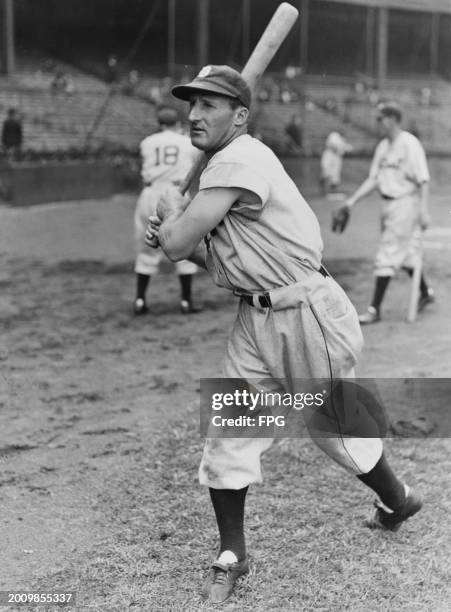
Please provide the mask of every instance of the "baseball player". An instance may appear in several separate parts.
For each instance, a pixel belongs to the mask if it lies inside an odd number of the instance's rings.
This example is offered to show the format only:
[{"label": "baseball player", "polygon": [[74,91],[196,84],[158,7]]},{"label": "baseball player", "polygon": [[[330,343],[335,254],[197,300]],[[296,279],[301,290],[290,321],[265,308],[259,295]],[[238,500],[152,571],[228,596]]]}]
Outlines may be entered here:
[{"label": "baseball player", "polygon": [[[403,268],[412,276],[415,259],[418,255],[420,232],[428,227],[429,222],[428,203],[430,178],[424,149],[417,138],[401,128],[402,112],[397,103],[385,102],[378,105],[377,112],[377,121],[382,138],[375,151],[368,177],[338,212],[346,219],[354,205],[377,188],[382,198],[381,221],[382,237],[374,262],[376,280],[372,302],[367,311],[359,316],[360,324],[371,324],[381,320],[381,305],[390,280],[398,269]],[[422,310],[428,304],[434,302],[434,292],[427,284],[422,274],[418,310]],[[343,225],[337,229],[344,231]]]},{"label": "baseball player", "polygon": [[[149,310],[146,301],[146,292],[151,278],[158,270],[163,254],[162,250],[151,250],[145,244],[145,233],[149,216],[154,214],[161,193],[170,185],[177,185],[185,176],[192,165],[195,150],[187,136],[181,133],[181,125],[177,111],[170,107],[161,107],[157,115],[160,131],[145,138],[140,145],[142,161],[142,177],[144,186],[137,202],[134,217],[134,229],[136,249],[135,271],[136,277],[136,296],[133,307],[136,315],[146,314]],[[183,260],[174,264],[180,279],[181,293],[180,309],[183,314],[196,313],[199,309],[193,305],[191,293],[192,279],[198,268],[193,262]]]},{"label": "baseball player", "polygon": [[326,194],[337,189],[341,183],[341,175],[344,155],[352,150],[352,145],[346,141],[340,133],[336,131],[331,131],[327,137],[324,150],[321,157],[320,164],[321,170],[320,181]]},{"label": "baseball player", "polygon": [[[176,86],[172,94],[190,103],[189,117],[191,140],[194,146],[205,151],[208,162],[200,178],[199,190],[190,203],[173,188],[160,199],[156,217],[151,217],[146,236],[149,244],[156,238],[167,255],[174,260],[191,257],[209,270],[215,282],[240,296],[237,317],[226,348],[223,369],[224,378],[260,382],[265,390],[295,392],[299,387],[299,379],[351,377],[363,341],[356,312],[346,294],[321,265],[322,243],[317,219],[276,156],[266,145],[247,134],[248,115],[251,102],[251,92],[239,73],[227,66],[206,66],[189,84]],[[199,471],[200,484],[208,486],[219,530],[220,548],[204,585],[204,594],[215,604],[229,599],[237,578],[248,570],[243,523],[246,493],[250,484],[261,482],[260,455],[273,443],[270,438],[253,437],[249,428],[249,437],[231,438],[207,438]],[[313,439],[321,449],[378,494],[377,509],[368,526],[394,530],[420,509],[422,502],[391,470],[378,437],[317,436]]]}]

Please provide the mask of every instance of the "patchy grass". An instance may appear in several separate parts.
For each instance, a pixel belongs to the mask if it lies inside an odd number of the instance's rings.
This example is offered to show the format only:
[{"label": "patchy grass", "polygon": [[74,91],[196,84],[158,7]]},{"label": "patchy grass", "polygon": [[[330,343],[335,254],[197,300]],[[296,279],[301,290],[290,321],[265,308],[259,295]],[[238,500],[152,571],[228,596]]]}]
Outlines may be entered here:
[{"label": "patchy grass", "polygon": [[[151,316],[135,319],[130,314],[134,285],[131,263],[104,264],[95,258],[83,262],[66,259],[51,265],[25,258],[10,260],[11,276],[0,281],[9,290],[0,318],[5,325],[0,394],[3,435],[0,446],[2,509],[0,522],[2,549],[1,588],[77,590],[77,610],[119,612],[127,610],[192,612],[211,609],[200,597],[200,588],[217,546],[216,526],[207,491],[196,483],[202,443],[199,438],[197,403],[200,377],[216,376],[236,306],[234,297],[215,287],[204,274],[195,279],[195,293],[205,305],[204,314],[187,319],[178,313],[178,280],[172,276],[155,277],[151,284]],[[279,440],[264,457],[265,484],[250,488],[246,512],[246,532],[252,572],[241,580],[224,610],[257,611],[445,612],[451,608],[450,441],[445,439],[387,441],[388,452],[398,473],[425,495],[425,508],[396,534],[367,531],[361,522],[371,510],[372,493],[319,452],[310,440]],[[449,343],[451,338],[448,318],[449,290],[447,263],[436,257],[428,267],[439,301],[416,325],[408,326],[402,319],[409,286],[406,278],[391,286],[383,322],[365,331],[367,346],[361,364],[360,376],[449,376]],[[370,257],[334,259],[326,263],[359,308],[366,307],[372,284]]]},{"label": "patchy grass", "polygon": [[[251,573],[241,580],[235,594],[224,610],[340,610],[373,611],[378,610],[447,611],[451,600],[449,543],[451,535],[448,513],[449,483],[442,477],[451,467],[451,461],[446,459],[450,444],[442,440],[398,440],[389,444],[390,454],[400,473],[409,482],[414,482],[426,497],[425,509],[395,534],[367,530],[361,522],[370,510],[371,494],[359,482],[322,456],[309,440],[284,440],[272,446],[265,459],[265,485],[251,488],[247,502],[246,528],[251,564]],[[215,523],[207,492],[197,485],[195,469],[200,456],[196,414],[191,413],[183,424],[170,422],[154,445],[135,457],[135,463],[125,472],[118,471],[109,477],[98,500],[110,529],[108,537],[98,542],[81,564],[46,577],[47,585],[71,584],[77,590],[80,609],[109,610],[207,610],[211,608],[200,597],[200,588],[217,543]]]}]

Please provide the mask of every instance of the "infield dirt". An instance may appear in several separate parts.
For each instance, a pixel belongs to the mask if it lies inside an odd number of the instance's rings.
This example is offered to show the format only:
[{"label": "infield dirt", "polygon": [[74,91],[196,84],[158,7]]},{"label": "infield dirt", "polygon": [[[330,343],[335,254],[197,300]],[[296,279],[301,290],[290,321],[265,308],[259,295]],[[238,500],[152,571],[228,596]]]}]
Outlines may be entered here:
[{"label": "infield dirt", "polygon": [[[202,445],[198,432],[199,379],[218,376],[223,348],[235,314],[236,297],[214,286],[205,273],[195,278],[195,297],[205,307],[201,314],[183,317],[178,310],[178,279],[170,270],[152,280],[149,292],[151,315],[134,318],[131,313],[134,286],[131,224],[135,199],[125,195],[113,199],[0,210],[1,271],[0,318],[2,329],[0,392],[1,424],[0,447],[0,589],[77,590],[77,610],[206,610],[198,591],[216,543],[215,527],[206,492],[198,487],[196,473]],[[266,482],[250,493],[246,527],[253,562],[251,576],[243,580],[227,610],[448,610],[451,604],[449,499],[450,443],[447,439],[388,440],[388,451],[402,476],[426,495],[426,508],[396,535],[368,532],[360,525],[371,504],[371,495],[318,452],[308,440],[284,440],[275,444],[265,459]],[[430,242],[443,245],[426,251],[426,269],[438,300],[411,325],[405,322],[409,291],[409,280],[402,276],[390,286],[383,321],[364,330],[366,344],[357,375],[364,377],[450,377],[451,215],[446,188],[433,192]],[[372,290],[371,261],[378,238],[376,201],[360,204],[345,235],[337,236],[329,232],[331,203],[315,197],[311,201],[323,227],[326,266],[347,291],[358,309],[366,308]]]}]

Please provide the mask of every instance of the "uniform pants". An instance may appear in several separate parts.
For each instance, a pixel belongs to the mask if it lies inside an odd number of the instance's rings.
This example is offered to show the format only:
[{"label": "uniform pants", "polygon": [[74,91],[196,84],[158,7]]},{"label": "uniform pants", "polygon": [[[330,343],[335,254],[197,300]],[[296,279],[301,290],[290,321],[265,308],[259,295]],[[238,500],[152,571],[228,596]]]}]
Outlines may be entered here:
[{"label": "uniform pants", "polygon": [[419,202],[418,195],[414,194],[400,198],[391,200],[383,200],[381,215],[381,230],[382,234],[374,265],[376,276],[393,276],[397,270],[403,266],[413,268],[419,253],[421,232],[418,221],[419,213]]},{"label": "uniform pants", "polygon": [[[299,379],[352,378],[358,355],[364,345],[356,311],[346,294],[332,278],[314,272],[307,280],[269,292],[273,308],[256,308],[241,300],[236,320],[228,343],[223,368],[223,377],[244,379],[252,382],[261,381],[265,391],[298,392]],[[272,445],[272,438],[245,438],[207,437],[199,472],[200,484],[219,489],[240,489],[250,484],[263,481],[259,456]],[[312,438],[319,447],[333,459],[354,474],[366,473],[372,469],[382,455],[382,443],[379,437],[359,437],[321,436],[321,432],[315,431]]]}]

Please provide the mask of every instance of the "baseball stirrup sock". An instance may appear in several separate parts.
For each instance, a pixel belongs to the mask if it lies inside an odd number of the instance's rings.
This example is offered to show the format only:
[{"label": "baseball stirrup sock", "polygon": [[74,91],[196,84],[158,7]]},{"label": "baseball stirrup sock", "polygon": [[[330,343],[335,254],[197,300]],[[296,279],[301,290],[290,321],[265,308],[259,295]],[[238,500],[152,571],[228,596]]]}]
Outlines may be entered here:
[{"label": "baseball stirrup sock", "polygon": [[137,290],[136,297],[138,299],[143,299],[145,302],[145,296],[148,285],[150,280],[150,276],[145,274],[139,273],[138,272],[136,276],[137,278],[137,285],[136,292]]},{"label": "baseball stirrup sock", "polygon": [[181,299],[186,301],[191,302],[191,295],[192,275],[190,274],[186,275],[179,275],[181,288]]},{"label": "baseball stirrup sock", "polygon": [[371,305],[375,308],[378,313],[386,290],[391,279],[391,276],[377,276],[376,281],[372,303]]},{"label": "baseball stirrup sock", "polygon": [[246,552],[244,532],[244,509],[246,494],[249,487],[247,487],[237,490],[209,488],[211,498],[217,521],[220,537],[220,547],[219,554],[225,551],[232,551],[236,556],[239,561],[245,558]]},{"label": "baseball stirrup sock", "polygon": [[384,505],[390,509],[395,511],[404,505],[406,497],[406,491],[403,483],[396,477],[389,464],[384,454],[382,454],[381,458],[371,471],[365,474],[358,475],[357,477],[377,494]]}]

